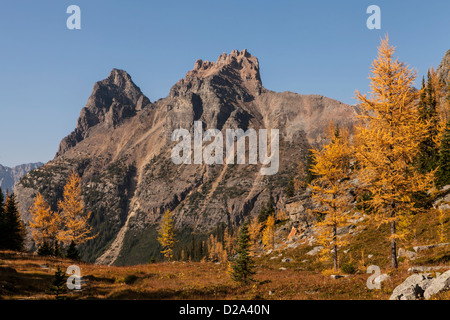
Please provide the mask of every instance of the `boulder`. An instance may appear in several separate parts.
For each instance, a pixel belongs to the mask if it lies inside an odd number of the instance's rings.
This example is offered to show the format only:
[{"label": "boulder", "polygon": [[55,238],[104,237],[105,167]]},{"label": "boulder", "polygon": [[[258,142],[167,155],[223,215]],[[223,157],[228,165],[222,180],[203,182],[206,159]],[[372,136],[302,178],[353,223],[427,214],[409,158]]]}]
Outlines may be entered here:
[{"label": "boulder", "polygon": [[446,266],[413,266],[408,269],[408,272],[420,273],[427,272],[435,271],[445,269],[450,269],[450,267]]},{"label": "boulder", "polygon": [[417,254],[416,252],[407,250],[402,248],[401,247],[398,251],[398,257],[405,257],[411,260],[414,260],[416,258]]},{"label": "boulder", "polygon": [[318,246],[316,247],[307,253],[307,255],[309,255],[313,256],[320,252],[323,248],[323,246]]},{"label": "boulder", "polygon": [[287,245],[287,248],[293,249],[297,248],[300,244],[301,243],[295,242],[293,243],[289,243],[291,244]]},{"label": "boulder", "polygon": [[450,243],[439,243],[441,244],[436,244],[421,246],[417,246],[413,247],[414,251],[417,252],[424,251],[435,248],[439,247],[443,247],[448,246],[450,245]]},{"label": "boulder", "polygon": [[308,245],[311,246],[316,242],[316,240],[314,236],[311,236],[308,242]]},{"label": "boulder", "polygon": [[355,229],[355,225],[351,224],[348,225],[344,227],[338,228],[336,233],[338,234],[336,235],[343,235],[349,233],[354,227]]},{"label": "boulder", "polygon": [[415,274],[410,276],[401,284],[394,289],[392,294],[389,300],[416,300],[423,297],[426,290],[430,285],[433,279],[429,274]]},{"label": "boulder", "polygon": [[440,275],[436,278],[432,280],[432,281],[425,291],[424,293],[424,297],[425,299],[429,299],[434,295],[446,290],[450,290],[450,270]]},{"label": "boulder", "polygon": [[360,215],[362,214],[354,214],[355,218],[351,219],[349,219],[350,222],[354,224],[356,224],[362,222],[366,219],[367,215],[365,214],[364,213],[361,217]]}]

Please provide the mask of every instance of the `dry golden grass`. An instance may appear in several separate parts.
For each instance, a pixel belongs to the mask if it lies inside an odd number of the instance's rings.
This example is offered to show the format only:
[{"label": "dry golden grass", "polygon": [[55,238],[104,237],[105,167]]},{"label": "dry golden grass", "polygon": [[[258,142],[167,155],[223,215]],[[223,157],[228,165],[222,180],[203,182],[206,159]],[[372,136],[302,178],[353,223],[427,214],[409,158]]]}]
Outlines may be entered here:
[{"label": "dry golden grass", "polygon": [[[395,286],[402,282],[407,275],[404,269],[392,273],[392,279],[383,285],[382,290],[369,290],[366,286],[367,274],[356,274],[336,280],[320,272],[300,270],[293,264],[283,270],[266,264],[266,259],[261,257],[254,280],[250,285],[241,286],[231,281],[226,272],[227,268],[225,264],[184,262],[150,264],[130,267],[110,267],[79,263],[83,277],[86,281],[82,291],[73,291],[66,294],[69,299],[222,299],[346,299],[387,299]],[[19,254],[12,252],[1,252],[0,275],[1,299],[54,299],[53,295],[47,291],[51,284],[55,269],[59,264],[63,270],[74,262],[61,259],[44,259],[36,256]],[[41,265],[47,265],[50,269],[42,269]],[[16,269],[17,273],[12,272],[7,267]]]},{"label": "dry golden grass", "polygon": [[[331,261],[323,261],[306,253],[313,247],[304,244],[295,249],[275,250],[269,255],[262,253],[259,257],[255,257],[256,267],[255,281],[246,286],[242,286],[231,281],[227,273],[227,263],[217,264],[210,262],[169,262],[125,267],[110,267],[53,258],[45,258],[33,255],[0,250],[0,299],[55,299],[54,295],[48,291],[54,278],[54,273],[58,265],[64,270],[73,263],[80,266],[82,276],[85,281],[81,291],[71,291],[66,294],[69,299],[218,299],[222,300],[235,299],[296,299],[388,299],[394,288],[410,275],[407,270],[410,266],[425,265],[449,265],[450,257],[450,246],[424,251],[414,262],[404,258],[399,258],[399,268],[395,270],[390,269],[388,235],[388,229],[367,226],[364,231],[353,237],[351,243],[340,251],[340,264],[351,263],[355,265],[355,273],[339,279],[332,279],[329,274],[334,274]],[[425,215],[417,216],[414,226],[414,245],[425,245],[439,242],[438,237],[434,231],[437,221],[435,217]],[[366,283],[370,275],[366,273],[367,267],[374,264],[381,268],[381,272],[389,274],[392,278],[382,283],[381,290],[368,290]],[[450,291],[436,295],[436,299],[450,300]],[[282,262],[283,257],[290,257],[292,262]],[[446,219],[446,230],[450,230],[450,221]],[[407,243],[402,243],[400,247],[411,248]],[[342,253],[344,249],[350,250],[346,254]],[[345,274],[341,270],[336,274]]]}]

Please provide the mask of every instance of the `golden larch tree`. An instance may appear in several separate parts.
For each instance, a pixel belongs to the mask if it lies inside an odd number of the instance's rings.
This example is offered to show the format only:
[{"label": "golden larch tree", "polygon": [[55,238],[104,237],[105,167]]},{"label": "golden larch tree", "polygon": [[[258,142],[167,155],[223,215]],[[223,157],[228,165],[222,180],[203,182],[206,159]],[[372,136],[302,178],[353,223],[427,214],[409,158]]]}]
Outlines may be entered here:
[{"label": "golden larch tree", "polygon": [[74,171],[72,171],[64,188],[63,193],[63,199],[58,202],[58,207],[61,212],[61,217],[64,223],[64,228],[59,232],[58,239],[67,245],[73,242],[77,245],[81,244],[96,237],[98,235],[90,235],[92,231],[92,227],[89,224],[89,219],[91,215],[91,212],[86,213],[82,198],[82,193],[80,184],[81,180],[80,176]]},{"label": "golden larch tree", "polygon": [[258,241],[260,237],[262,226],[263,224],[259,222],[258,216],[254,216],[250,221],[248,226],[248,230],[250,238],[250,253],[251,255],[255,254],[258,246]]},{"label": "golden larch tree", "polygon": [[218,241],[217,237],[212,234],[211,234],[207,242],[208,254],[208,259],[211,261],[226,262],[228,259],[228,255],[223,243],[219,241]]},{"label": "golden larch tree", "polygon": [[161,220],[158,233],[158,241],[164,249],[160,252],[170,261],[173,256],[173,250],[176,243],[175,234],[174,221],[172,217],[172,214],[170,210],[166,210]]},{"label": "golden larch tree", "polygon": [[360,103],[361,111],[360,119],[361,123],[358,127],[355,141],[356,149],[356,157],[361,169],[359,176],[365,193],[371,196],[365,201],[373,213],[369,216],[379,225],[388,224],[390,228],[390,246],[391,264],[394,269],[398,267],[396,248],[400,235],[397,230],[400,219],[409,218],[413,212],[419,209],[415,207],[412,195],[417,192],[423,192],[429,190],[432,180],[432,174],[419,174],[414,166],[414,160],[417,156],[419,144],[427,137],[427,124],[419,120],[417,101],[418,95],[413,86],[416,74],[403,63],[394,58],[395,48],[390,45],[387,36],[379,45],[378,55],[371,67],[370,84],[370,96],[363,95],[357,91],[356,96]]},{"label": "golden larch tree", "polygon": [[45,201],[43,195],[40,193],[38,193],[35,198],[32,206],[29,211],[31,215],[31,219],[30,224],[32,237],[38,248],[46,243],[53,248],[57,242],[61,227],[61,218],[58,212],[52,211],[49,204]]},{"label": "golden larch tree", "polygon": [[275,219],[273,215],[269,215],[269,216],[266,221],[264,231],[263,229],[262,238],[262,242],[265,248],[270,249],[274,249],[275,235]]},{"label": "golden larch tree", "polygon": [[235,250],[236,240],[237,240],[235,236],[232,234],[232,230],[230,227],[226,227],[224,233],[224,249],[226,253],[227,257],[233,255]]},{"label": "golden larch tree", "polygon": [[331,254],[335,271],[339,268],[338,257],[338,248],[346,244],[344,237],[339,238],[337,232],[340,227],[348,226],[349,220],[349,212],[351,208],[351,200],[348,194],[350,185],[349,182],[352,174],[351,163],[353,156],[353,150],[349,140],[349,132],[345,129],[342,130],[331,124],[327,134],[329,142],[320,150],[316,149],[312,149],[314,161],[312,165],[311,170],[316,177],[309,186],[312,191],[312,200],[318,206],[313,211],[317,218],[317,222],[315,226],[317,234],[318,243],[325,248],[320,253],[326,255]]},{"label": "golden larch tree", "polygon": [[436,70],[431,66],[427,73],[429,83],[429,87],[433,89],[432,93],[434,96],[432,97],[436,103],[436,110],[438,114],[439,120],[438,129],[442,132],[443,128],[448,120],[449,103],[446,98],[445,93],[448,92],[448,87],[445,91],[445,84],[439,76]]}]

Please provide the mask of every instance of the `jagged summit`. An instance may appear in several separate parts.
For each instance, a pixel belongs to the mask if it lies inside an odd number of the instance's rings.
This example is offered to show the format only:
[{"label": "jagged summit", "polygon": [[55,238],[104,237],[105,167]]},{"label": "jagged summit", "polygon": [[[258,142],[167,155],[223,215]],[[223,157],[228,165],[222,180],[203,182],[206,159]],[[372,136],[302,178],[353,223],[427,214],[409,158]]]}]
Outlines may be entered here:
[{"label": "jagged summit", "polygon": [[112,80],[121,79],[125,79],[129,81],[131,80],[131,77],[125,70],[121,69],[113,68],[110,73],[108,77],[105,79],[114,79]]},{"label": "jagged summit", "polygon": [[[116,99],[123,99],[122,104],[135,104],[143,94],[139,87],[133,82],[131,76],[126,71],[114,68],[106,79],[99,81],[95,84],[90,98],[88,101],[87,106],[94,105],[101,108],[108,107],[112,98]],[[95,98],[99,96],[107,100],[95,99]],[[94,98],[94,100],[90,99]]]},{"label": "jagged summit", "polygon": [[238,71],[242,80],[246,81],[251,80],[261,81],[260,76],[258,59],[250,54],[245,48],[243,51],[233,50],[230,54],[224,53],[219,56],[216,62],[204,61],[200,59],[195,62],[194,69],[190,71],[186,74],[186,78],[196,77],[199,78],[205,78],[214,74],[217,73],[232,69]]},{"label": "jagged summit", "polygon": [[219,56],[216,62],[212,62],[207,60],[204,61],[200,59],[195,62],[193,69],[188,72],[185,77],[172,87],[170,94],[172,97],[185,94],[190,91],[199,91],[211,88],[217,93],[223,92],[227,96],[233,95],[238,97],[237,100],[249,101],[260,95],[264,89],[262,85],[258,59],[250,54],[245,48],[243,51],[233,50],[230,54],[224,53]]},{"label": "jagged summit", "polygon": [[116,87],[131,91],[135,91],[139,94],[143,94],[142,93],[139,87],[133,82],[131,77],[125,70],[113,68],[107,78],[101,81],[99,81],[99,83],[116,86]]}]

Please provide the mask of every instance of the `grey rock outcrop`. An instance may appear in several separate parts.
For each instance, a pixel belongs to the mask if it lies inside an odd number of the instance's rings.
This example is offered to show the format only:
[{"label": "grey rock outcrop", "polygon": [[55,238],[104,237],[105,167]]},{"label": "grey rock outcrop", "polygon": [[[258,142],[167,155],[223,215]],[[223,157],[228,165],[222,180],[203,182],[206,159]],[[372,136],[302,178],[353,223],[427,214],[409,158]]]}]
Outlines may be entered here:
[{"label": "grey rock outcrop", "polygon": [[307,255],[309,255],[313,256],[319,253],[323,248],[323,246],[318,246],[314,248],[308,252],[307,251]]},{"label": "grey rock outcrop", "polygon": [[433,279],[429,274],[415,274],[410,276],[401,284],[395,288],[389,300],[416,300],[423,297],[426,290],[430,285]]},{"label": "grey rock outcrop", "polygon": [[422,251],[426,251],[435,248],[439,248],[443,247],[450,246],[450,243],[440,243],[438,244],[427,245],[421,246],[417,246],[413,247],[414,251],[417,253],[421,252]]},{"label": "grey rock outcrop", "polygon": [[448,266],[413,266],[408,269],[408,272],[413,273],[419,273],[435,271],[446,270],[450,269],[450,267]]},{"label": "grey rock outcrop", "polygon": [[414,260],[416,258],[417,254],[417,252],[412,251],[401,248],[399,248],[398,253],[398,257],[405,257],[411,260]]},{"label": "grey rock outcrop", "polygon": [[443,291],[448,290],[450,289],[450,270],[446,272],[445,272],[437,277],[437,278],[433,279],[429,286],[426,289],[424,293],[424,297],[425,299],[429,299],[433,297],[435,295]]}]

